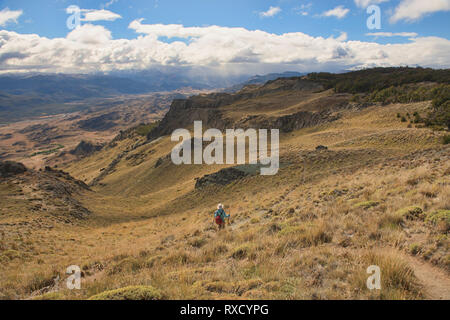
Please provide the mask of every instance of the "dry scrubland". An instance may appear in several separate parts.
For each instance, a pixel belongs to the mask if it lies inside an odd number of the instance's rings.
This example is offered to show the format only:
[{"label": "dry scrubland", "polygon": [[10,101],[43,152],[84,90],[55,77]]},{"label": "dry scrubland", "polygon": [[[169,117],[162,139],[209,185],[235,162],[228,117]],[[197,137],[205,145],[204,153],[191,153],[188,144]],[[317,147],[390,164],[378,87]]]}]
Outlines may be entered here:
[{"label": "dry scrubland", "polygon": [[83,139],[94,144],[101,144],[109,142],[116,136],[118,131],[143,123],[153,122],[162,118],[170,105],[171,100],[175,97],[180,97],[176,94],[161,93],[157,94],[128,96],[97,100],[79,103],[80,106],[90,105],[89,110],[79,111],[70,113],[44,116],[24,121],[7,124],[0,126],[0,160],[7,160],[18,161],[30,168],[40,168],[47,165],[54,166],[61,166],[76,160],[77,156],[71,153]]},{"label": "dry scrubland", "polygon": [[[92,212],[86,219],[58,220],[58,208],[47,198],[47,210],[32,211],[34,191],[24,188],[18,180],[0,184],[1,207],[0,236],[1,244],[0,297],[8,299],[155,299],[257,299],[403,299],[450,298],[450,258],[449,253],[450,201],[450,146],[442,144],[442,133],[408,126],[395,115],[417,112],[425,113],[431,102],[410,104],[395,104],[348,111],[337,121],[281,135],[281,161],[283,165],[278,174],[271,177],[249,176],[222,187],[194,188],[195,178],[220,170],[218,166],[174,166],[167,159],[155,168],[158,159],[166,157],[174,144],[167,137],[132,149],[141,138],[126,139],[64,169],[76,178],[89,183],[116,158],[118,162],[91,191],[80,191],[74,197]],[[65,267],[76,264],[83,269],[82,289],[70,291],[64,287]],[[218,202],[224,203],[232,218],[226,230],[218,233],[212,222],[212,214]],[[370,291],[366,288],[367,266],[377,264],[382,270],[382,290]],[[328,146],[330,150],[316,151],[315,147],[320,144]],[[53,280],[59,274],[62,284],[56,287]]]}]

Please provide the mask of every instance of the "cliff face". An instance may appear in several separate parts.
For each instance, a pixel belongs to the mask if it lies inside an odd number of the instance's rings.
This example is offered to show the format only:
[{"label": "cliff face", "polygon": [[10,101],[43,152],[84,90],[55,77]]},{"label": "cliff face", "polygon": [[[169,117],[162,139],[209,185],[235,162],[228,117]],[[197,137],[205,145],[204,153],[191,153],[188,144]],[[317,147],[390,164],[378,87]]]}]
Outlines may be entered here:
[{"label": "cliff face", "polygon": [[[227,128],[264,128],[268,129],[275,128],[279,129],[283,132],[288,132],[305,127],[313,126],[325,122],[334,120],[338,117],[333,114],[336,110],[348,104],[348,97],[336,99],[331,105],[327,102],[322,101],[317,108],[294,107],[306,98],[312,98],[322,92],[323,88],[320,84],[301,78],[283,78],[268,82],[262,86],[249,86],[234,94],[222,93],[194,96],[187,99],[179,99],[173,101],[169,111],[159,125],[148,134],[148,139],[152,140],[164,135],[168,135],[178,128],[190,128],[195,121],[202,121],[205,127],[223,130]],[[256,105],[252,110],[248,110],[248,105]],[[269,107],[271,112],[266,111]]]},{"label": "cliff face", "polygon": [[180,100],[174,100],[168,112],[159,125],[148,134],[148,139],[153,139],[162,136],[170,134],[176,129],[181,128],[187,128],[192,125],[194,121],[203,121],[203,123],[211,126],[222,127],[224,126],[223,121],[223,116],[218,106],[219,101],[211,101],[210,105],[201,99],[191,98],[192,99]]}]

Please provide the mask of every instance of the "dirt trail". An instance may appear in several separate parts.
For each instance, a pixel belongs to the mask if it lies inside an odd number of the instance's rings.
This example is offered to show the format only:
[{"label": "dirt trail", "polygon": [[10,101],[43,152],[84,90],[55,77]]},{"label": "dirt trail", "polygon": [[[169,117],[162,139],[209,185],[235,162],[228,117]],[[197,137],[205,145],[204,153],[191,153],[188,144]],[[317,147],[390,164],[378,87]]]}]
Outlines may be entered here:
[{"label": "dirt trail", "polygon": [[[424,289],[425,297],[429,300],[450,300],[450,276],[444,271],[434,266],[415,257],[413,257],[407,254],[401,253],[401,254],[405,260],[413,270],[415,275]],[[252,218],[263,218],[268,212],[268,210],[261,210],[252,216],[237,222],[232,223],[229,227],[232,230],[236,230],[245,224],[249,223]]]},{"label": "dirt trail", "polygon": [[426,298],[432,300],[450,300],[450,277],[442,270],[418,259],[410,256],[405,257],[409,264],[413,269],[416,276],[419,280],[425,291]]}]

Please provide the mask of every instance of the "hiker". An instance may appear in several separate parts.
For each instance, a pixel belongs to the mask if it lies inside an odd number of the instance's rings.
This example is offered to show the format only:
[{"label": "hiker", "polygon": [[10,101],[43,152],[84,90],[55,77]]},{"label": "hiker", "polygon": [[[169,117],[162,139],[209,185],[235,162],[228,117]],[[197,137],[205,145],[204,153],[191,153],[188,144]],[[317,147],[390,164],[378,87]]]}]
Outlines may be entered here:
[{"label": "hiker", "polygon": [[219,227],[219,230],[225,228],[225,220],[226,218],[230,218],[230,215],[227,215],[223,208],[223,204],[219,204],[214,214],[215,222]]}]

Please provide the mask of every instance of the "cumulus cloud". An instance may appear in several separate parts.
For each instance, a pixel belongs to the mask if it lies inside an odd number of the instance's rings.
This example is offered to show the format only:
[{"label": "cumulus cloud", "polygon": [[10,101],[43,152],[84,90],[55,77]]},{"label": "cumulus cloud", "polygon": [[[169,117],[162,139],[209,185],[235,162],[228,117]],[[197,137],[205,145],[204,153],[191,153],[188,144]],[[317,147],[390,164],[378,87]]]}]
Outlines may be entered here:
[{"label": "cumulus cloud", "polygon": [[[22,72],[33,71],[75,73],[104,72],[126,70],[139,70],[155,68],[194,68],[201,69],[203,74],[218,72],[232,72],[236,74],[243,74],[289,70],[309,72],[323,70],[336,71],[344,69],[377,66],[419,65],[429,67],[450,68],[450,40],[437,37],[418,37],[409,39],[408,43],[394,44],[380,44],[373,42],[349,41],[345,32],[336,38],[314,37],[301,32],[274,34],[262,31],[217,26],[199,27],[185,27],[181,25],[146,24],[141,20],[135,20],[128,26],[139,34],[135,39],[113,39],[109,30],[103,27],[86,24],[70,32],[67,37],[50,39],[33,34],[22,34],[0,29],[0,72]],[[184,41],[164,41],[165,37],[186,39]]]},{"label": "cumulus cloud", "polygon": [[80,43],[87,44],[97,45],[106,43],[112,39],[111,32],[102,26],[89,24],[85,24],[70,32],[67,36],[68,40]]},{"label": "cumulus cloud", "polygon": [[328,17],[332,17],[333,16],[339,18],[337,19],[341,19],[343,18],[351,11],[343,6],[337,6],[336,8],[329,10],[323,13],[322,16]]},{"label": "cumulus cloud", "polygon": [[441,11],[450,11],[450,0],[402,0],[399,5],[395,8],[394,13],[391,17],[390,22],[395,23],[401,20],[411,21],[415,21],[421,18],[425,15]]},{"label": "cumulus cloud", "polygon": [[268,17],[272,17],[276,15],[282,11],[283,10],[279,7],[275,7],[271,6],[270,7],[267,11],[259,13],[260,17],[264,17],[262,18]]},{"label": "cumulus cloud", "polygon": [[375,4],[379,4],[384,2],[388,2],[390,0],[354,0],[354,1],[356,5],[357,6],[361,8],[366,8],[370,5]]},{"label": "cumulus cloud", "polygon": [[7,23],[12,22],[17,23],[18,18],[23,14],[23,11],[21,10],[11,10],[8,8],[4,8],[4,9],[0,11],[0,26],[5,26]]},{"label": "cumulus cloud", "polygon": [[417,33],[413,32],[401,32],[397,33],[387,32],[376,32],[374,33],[366,33],[367,36],[384,37],[417,37],[418,35]]}]

